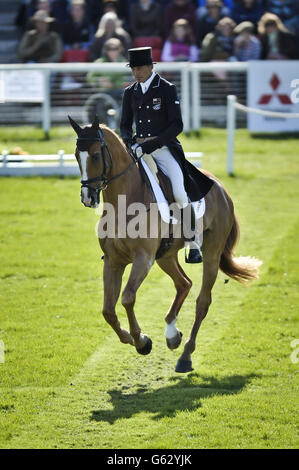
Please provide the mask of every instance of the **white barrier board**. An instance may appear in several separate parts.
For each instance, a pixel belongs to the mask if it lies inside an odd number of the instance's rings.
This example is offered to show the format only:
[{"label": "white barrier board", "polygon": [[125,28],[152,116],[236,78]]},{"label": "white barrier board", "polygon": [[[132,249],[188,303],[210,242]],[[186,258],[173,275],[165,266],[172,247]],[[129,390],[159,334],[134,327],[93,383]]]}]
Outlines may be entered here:
[{"label": "white barrier board", "polygon": [[[298,61],[253,61],[249,63],[248,78],[248,95],[247,103],[248,107],[269,111],[288,113],[299,113],[299,65]],[[279,118],[249,113],[247,123],[249,132],[286,132],[299,131],[299,119]]]},{"label": "white barrier board", "polygon": [[17,70],[13,70],[9,71],[1,71],[0,76],[0,102],[35,102],[39,103],[44,101],[44,85],[42,72],[37,70],[22,70],[21,72]]}]

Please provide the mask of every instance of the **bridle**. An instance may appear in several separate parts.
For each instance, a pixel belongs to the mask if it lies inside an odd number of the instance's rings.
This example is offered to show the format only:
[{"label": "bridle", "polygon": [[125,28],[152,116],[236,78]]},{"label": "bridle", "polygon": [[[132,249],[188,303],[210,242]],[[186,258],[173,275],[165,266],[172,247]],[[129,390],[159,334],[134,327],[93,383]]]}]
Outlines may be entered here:
[{"label": "bridle", "polygon": [[[98,132],[98,136],[94,137],[77,137],[77,143],[89,141],[93,142],[98,141],[101,143],[101,153],[103,160],[104,167],[102,175],[93,178],[85,179],[86,180],[81,179],[81,188],[86,187],[91,190],[99,192],[99,191],[107,188],[108,184],[107,173],[108,169],[108,165],[107,156],[108,156],[110,162],[111,168],[113,164],[110,151],[106,143],[101,129],[99,127]],[[99,187],[89,186],[93,183],[100,183]]]},{"label": "bridle", "polygon": [[[104,168],[102,174],[93,178],[86,179],[81,181],[81,188],[87,188],[95,193],[96,201],[99,202],[99,194],[101,190],[106,190],[109,184],[113,181],[121,176],[133,167],[139,160],[143,156],[135,157],[132,152],[128,151],[133,160],[131,164],[124,170],[118,174],[108,179],[109,162],[111,170],[113,166],[113,163],[110,151],[105,141],[103,133],[100,127],[98,129],[98,136],[94,137],[82,137],[78,136],[77,143],[87,141],[95,142],[97,141],[101,143],[101,156],[102,154]],[[95,187],[90,185],[94,183],[100,183],[100,185]]]}]

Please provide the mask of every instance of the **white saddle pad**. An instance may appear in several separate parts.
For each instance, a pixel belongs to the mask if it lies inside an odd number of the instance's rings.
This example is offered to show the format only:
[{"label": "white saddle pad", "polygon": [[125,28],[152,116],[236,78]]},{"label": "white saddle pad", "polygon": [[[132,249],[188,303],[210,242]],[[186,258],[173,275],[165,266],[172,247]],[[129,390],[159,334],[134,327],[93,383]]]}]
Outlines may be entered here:
[{"label": "white saddle pad", "polygon": [[[164,222],[169,224],[171,219],[169,205],[163,193],[159,184],[158,184],[146,162],[141,158],[139,162],[141,163],[148,177],[153,191],[157,202],[158,207],[161,217]],[[191,202],[195,212],[196,221],[202,218],[205,212],[205,198],[200,199],[202,200]]]}]

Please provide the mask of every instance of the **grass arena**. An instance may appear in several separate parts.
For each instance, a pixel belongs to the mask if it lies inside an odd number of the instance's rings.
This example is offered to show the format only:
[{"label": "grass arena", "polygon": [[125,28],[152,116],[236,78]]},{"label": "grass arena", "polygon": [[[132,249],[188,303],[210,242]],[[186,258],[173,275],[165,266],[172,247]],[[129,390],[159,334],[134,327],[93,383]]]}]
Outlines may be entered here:
[{"label": "grass arena", "polygon": [[[213,291],[213,302],[199,332],[196,349],[193,355],[193,371],[185,375],[176,374],[173,369],[181,351],[167,349],[164,336],[164,317],[174,296],[172,281],[155,264],[138,292],[136,310],[140,324],[151,336],[153,343],[152,353],[145,357],[120,342],[102,316],[103,289],[102,276],[103,264],[95,231],[99,213],[81,206],[79,178],[31,177],[1,177],[0,182],[1,243],[0,282],[0,343],[2,350],[0,369],[0,447],[5,449],[24,448],[166,449],[237,448],[298,448],[298,425],[299,331],[298,327],[299,285],[298,269],[299,195],[298,136],[291,135],[284,138],[250,135],[247,130],[237,130],[235,144],[235,177],[227,176],[225,168],[226,130],[204,128],[199,136],[179,136],[185,152],[203,151],[202,166],[220,179],[233,199],[241,230],[241,236],[236,255],[251,255],[263,260],[259,279],[246,288],[219,272]],[[62,147],[67,154],[75,151],[75,136],[70,126],[52,128],[50,141],[45,141],[41,130],[25,127],[0,129],[1,147],[9,149],[19,146],[31,154],[52,154]],[[194,319],[194,305],[200,286],[203,265],[184,265],[182,249],[180,255],[183,266],[193,285],[180,313],[178,324],[186,339]],[[122,323],[128,322],[123,307],[118,303],[117,312]]]}]

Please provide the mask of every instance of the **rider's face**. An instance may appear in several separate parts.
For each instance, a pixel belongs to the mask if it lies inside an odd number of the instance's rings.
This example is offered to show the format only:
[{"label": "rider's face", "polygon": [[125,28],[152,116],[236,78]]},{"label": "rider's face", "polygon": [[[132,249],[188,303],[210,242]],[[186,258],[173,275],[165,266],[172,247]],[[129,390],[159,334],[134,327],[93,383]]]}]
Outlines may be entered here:
[{"label": "rider's face", "polygon": [[137,82],[143,82],[147,81],[150,76],[151,76],[153,68],[153,67],[152,63],[151,65],[147,65],[132,67],[131,69],[134,77]]}]

